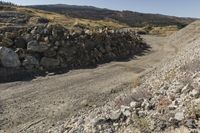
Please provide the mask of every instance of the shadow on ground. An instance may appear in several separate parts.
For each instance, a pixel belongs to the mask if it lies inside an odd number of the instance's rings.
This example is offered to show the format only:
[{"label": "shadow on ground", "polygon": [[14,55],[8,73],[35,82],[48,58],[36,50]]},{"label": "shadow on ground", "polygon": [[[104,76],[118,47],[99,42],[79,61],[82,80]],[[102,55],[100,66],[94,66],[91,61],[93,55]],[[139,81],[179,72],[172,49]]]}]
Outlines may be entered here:
[{"label": "shadow on ground", "polygon": [[19,68],[18,69],[14,68],[0,68],[0,83],[5,83],[19,81],[29,81],[34,79],[40,76],[40,77],[44,77],[48,75],[50,76],[55,75],[61,74],[69,72],[69,70],[82,69],[93,69],[98,67],[98,65],[111,62],[113,61],[122,62],[127,62],[133,59],[137,59],[138,56],[143,56],[151,51],[151,47],[149,45],[145,45],[147,46],[142,50],[137,53],[121,58],[122,57],[118,58],[112,59],[102,62],[97,63],[99,64],[87,66],[74,68],[60,68],[42,71],[38,70],[26,70]]}]

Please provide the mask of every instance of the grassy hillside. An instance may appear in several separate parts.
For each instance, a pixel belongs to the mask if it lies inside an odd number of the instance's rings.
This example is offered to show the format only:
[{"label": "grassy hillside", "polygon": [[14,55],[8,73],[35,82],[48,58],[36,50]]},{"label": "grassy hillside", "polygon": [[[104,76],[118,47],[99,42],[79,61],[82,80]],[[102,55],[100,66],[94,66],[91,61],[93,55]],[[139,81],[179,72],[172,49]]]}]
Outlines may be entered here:
[{"label": "grassy hillside", "polygon": [[[49,20],[50,22],[60,24],[68,28],[76,27],[81,26],[85,27],[86,28],[92,29],[104,27],[106,26],[107,27],[114,28],[127,27],[127,25],[112,21],[108,20],[93,20],[85,19],[79,18],[81,19],[75,18],[74,18],[60,14],[53,12],[44,11],[36,9],[34,9],[26,7],[12,6],[4,5],[0,4],[0,11],[5,13],[5,11],[10,13],[10,12],[18,14],[17,13],[23,14],[29,16],[30,19],[27,22],[27,24],[34,20],[35,18],[40,17]],[[2,26],[5,24],[1,23]],[[6,25],[9,23],[5,23]]]},{"label": "grassy hillside", "polygon": [[176,25],[181,28],[194,21],[196,19],[190,18],[182,18],[178,17],[168,16],[157,14],[147,14],[129,11],[116,11],[107,9],[103,9],[89,6],[76,6],[64,5],[58,4],[60,5],[39,5],[31,6],[32,8],[55,12],[63,14],[67,16],[78,18],[96,20],[111,20],[126,24],[132,27],[143,27],[147,25],[158,26],[163,26]]}]

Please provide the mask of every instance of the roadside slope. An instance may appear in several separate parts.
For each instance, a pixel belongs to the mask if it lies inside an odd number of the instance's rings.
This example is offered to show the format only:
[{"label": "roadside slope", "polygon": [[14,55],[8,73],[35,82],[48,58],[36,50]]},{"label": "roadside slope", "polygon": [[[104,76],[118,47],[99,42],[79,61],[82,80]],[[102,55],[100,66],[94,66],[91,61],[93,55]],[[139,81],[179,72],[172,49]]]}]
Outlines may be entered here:
[{"label": "roadside slope", "polygon": [[[178,48],[177,54],[164,59],[155,69],[144,76],[141,80],[142,84],[136,88],[132,88],[132,93],[125,93],[120,95],[114,100],[104,106],[85,113],[79,113],[78,117],[73,117],[55,128],[51,129],[53,133],[59,129],[62,129],[67,132],[81,131],[86,132],[117,132],[121,133],[128,132],[132,133],[139,132],[137,133],[150,132],[157,133],[162,132],[167,133],[182,132],[187,133],[200,131],[200,85],[199,81],[200,77],[200,71],[199,67],[200,63],[199,59],[200,57],[200,36],[197,29],[200,27],[199,21],[197,21],[176,34],[174,36],[181,35],[181,38],[177,38],[177,43],[183,42],[182,44],[177,44]],[[171,40],[171,46],[176,43]],[[171,36],[172,39],[176,39],[176,37]]]},{"label": "roadside slope", "polygon": [[152,48],[152,52],[147,53],[143,56],[139,56],[135,59],[129,61],[119,62],[112,62],[98,67],[94,69],[88,69],[71,71],[65,74],[58,75],[45,77],[39,77],[33,81],[9,83],[5,84],[0,84],[0,89],[1,111],[2,109],[1,118],[2,123],[0,126],[2,130],[9,131],[18,131],[27,132],[31,131],[36,132],[43,132],[53,126],[56,122],[66,118],[71,118],[68,116],[74,115],[82,109],[86,110],[101,106],[107,101],[111,100],[116,96],[123,92],[129,92],[132,87],[130,84],[132,83],[134,79],[148,71],[157,65],[166,56],[164,55],[169,55],[175,52],[169,44],[169,47],[165,46],[165,38],[161,37],[145,36],[145,40],[149,43]]}]

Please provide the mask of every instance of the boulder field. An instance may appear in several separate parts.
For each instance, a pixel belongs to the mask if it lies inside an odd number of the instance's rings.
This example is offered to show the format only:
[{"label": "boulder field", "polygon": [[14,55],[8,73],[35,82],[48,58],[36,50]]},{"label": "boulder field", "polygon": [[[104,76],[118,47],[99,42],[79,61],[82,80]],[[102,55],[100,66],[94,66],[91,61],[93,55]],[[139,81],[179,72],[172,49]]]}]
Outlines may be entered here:
[{"label": "boulder field", "polygon": [[140,53],[148,48],[148,47],[142,40],[139,36],[132,32],[120,32],[112,30],[102,30],[98,32],[85,31],[77,32],[65,28],[59,25],[47,23],[48,24],[40,24],[33,26],[19,26],[21,27],[14,26],[0,27],[0,68],[14,68],[26,70],[49,70],[61,68],[72,69],[97,65],[97,64],[111,61],[116,60],[127,59],[135,55]]}]

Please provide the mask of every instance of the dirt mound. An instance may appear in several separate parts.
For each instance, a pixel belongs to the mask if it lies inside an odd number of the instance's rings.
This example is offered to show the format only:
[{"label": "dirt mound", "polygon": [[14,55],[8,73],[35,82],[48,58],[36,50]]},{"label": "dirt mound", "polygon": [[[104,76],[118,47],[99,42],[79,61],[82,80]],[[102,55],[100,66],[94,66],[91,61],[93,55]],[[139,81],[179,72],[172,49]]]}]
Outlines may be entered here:
[{"label": "dirt mound", "polygon": [[[14,6],[4,6],[0,5],[1,10],[0,13],[1,26],[0,29],[0,67],[12,67],[21,69],[34,70],[50,70],[60,68],[71,69],[83,67],[93,67],[100,63],[103,63],[115,60],[127,59],[132,56],[138,54],[147,49],[147,45],[143,43],[141,38],[133,32],[123,33],[118,32],[115,30],[108,30],[108,28],[100,28],[94,31],[94,30],[75,28],[70,27],[66,28],[65,26],[69,24],[69,21],[75,21],[75,23],[82,20],[77,20],[53,13],[32,9]],[[62,20],[62,22],[56,22]]]},{"label": "dirt mound", "polygon": [[196,21],[192,23],[183,29],[174,34],[170,36],[168,40],[169,40],[168,43],[178,46],[183,46],[189,43],[194,41],[200,37],[200,21],[198,21],[200,20]]},{"label": "dirt mound", "polygon": [[200,57],[200,40],[199,31],[200,23],[197,21],[179,32],[172,36],[171,45],[176,44],[182,47],[174,56],[167,60],[166,60],[160,65],[141,79],[141,85],[133,89],[133,93],[125,94],[116,98],[115,100],[100,108],[97,108],[92,111],[78,115],[78,117],[74,117],[51,131],[58,131],[59,128],[67,132],[74,132],[78,131],[89,132],[160,132],[180,132],[182,131],[187,133],[192,132],[200,132],[200,85],[199,81],[200,77],[200,71],[199,67],[200,63],[199,59]]}]

